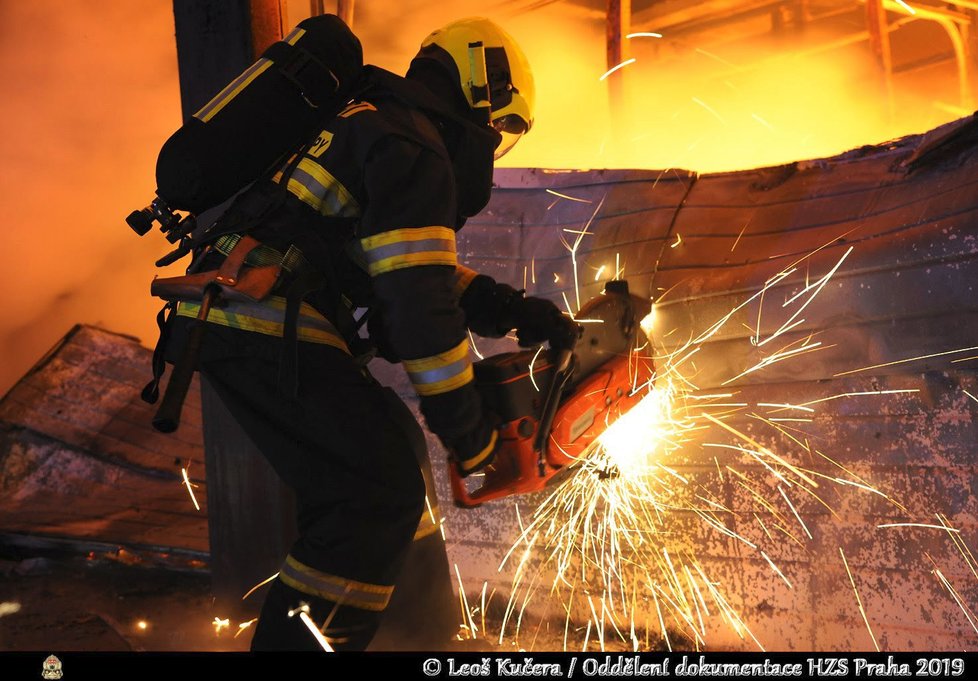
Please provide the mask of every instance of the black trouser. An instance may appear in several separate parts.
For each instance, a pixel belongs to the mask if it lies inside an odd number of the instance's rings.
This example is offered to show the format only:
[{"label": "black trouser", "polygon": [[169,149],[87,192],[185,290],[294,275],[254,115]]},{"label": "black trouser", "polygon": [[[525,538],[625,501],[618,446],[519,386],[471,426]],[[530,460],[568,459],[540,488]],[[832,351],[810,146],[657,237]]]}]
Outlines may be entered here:
[{"label": "black trouser", "polygon": [[[303,602],[310,607],[310,616],[320,626],[329,621],[324,631],[336,649],[362,649],[369,643],[404,556],[412,541],[424,507],[425,486],[411,443],[420,433],[407,431],[411,422],[394,412],[408,409],[366,374],[348,355],[330,346],[298,342],[298,387],[295,395],[285,395],[280,387],[279,375],[282,340],[271,336],[208,324],[198,367],[233,416],[284,481],[295,491],[299,537],[266,599],[252,643],[252,649],[319,649],[319,645],[297,616],[288,615]],[[188,319],[176,318],[167,356],[178,357]]]}]

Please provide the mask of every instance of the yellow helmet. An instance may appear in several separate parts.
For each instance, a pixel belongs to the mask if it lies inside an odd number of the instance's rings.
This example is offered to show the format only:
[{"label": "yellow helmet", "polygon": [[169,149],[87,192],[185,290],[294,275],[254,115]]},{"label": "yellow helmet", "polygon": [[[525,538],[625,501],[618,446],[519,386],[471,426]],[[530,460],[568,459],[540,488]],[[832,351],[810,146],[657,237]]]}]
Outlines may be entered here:
[{"label": "yellow helmet", "polygon": [[433,59],[457,75],[459,84],[469,106],[474,110],[489,109],[489,122],[504,138],[494,154],[497,159],[504,154],[532,127],[535,90],[532,72],[524,53],[514,39],[494,22],[482,17],[473,17],[453,22],[431,33],[422,43],[417,59]]}]

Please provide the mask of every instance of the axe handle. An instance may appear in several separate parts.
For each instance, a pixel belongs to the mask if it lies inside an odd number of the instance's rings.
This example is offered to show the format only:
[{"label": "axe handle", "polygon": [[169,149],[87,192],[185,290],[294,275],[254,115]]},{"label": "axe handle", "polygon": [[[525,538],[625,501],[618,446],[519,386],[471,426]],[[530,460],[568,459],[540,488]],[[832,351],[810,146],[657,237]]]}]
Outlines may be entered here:
[{"label": "axe handle", "polygon": [[206,327],[206,322],[210,309],[220,292],[220,288],[212,284],[205,289],[200,305],[199,313],[189,329],[186,342],[180,356],[175,364],[161,403],[152,421],[153,427],[160,432],[167,433],[174,432],[179,426],[182,408],[196,369]]}]

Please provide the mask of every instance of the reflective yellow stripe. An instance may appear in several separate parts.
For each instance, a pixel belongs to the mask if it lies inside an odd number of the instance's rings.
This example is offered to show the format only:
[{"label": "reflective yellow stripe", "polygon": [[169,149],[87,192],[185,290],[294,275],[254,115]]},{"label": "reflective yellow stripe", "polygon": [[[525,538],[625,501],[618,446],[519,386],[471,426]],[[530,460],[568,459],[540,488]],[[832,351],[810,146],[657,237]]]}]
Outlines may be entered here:
[{"label": "reflective yellow stripe", "polygon": [[469,342],[465,340],[458,345],[447,351],[431,357],[411,360],[404,360],[403,364],[418,395],[427,396],[445,393],[465,385],[474,379],[473,369],[469,358]]},{"label": "reflective yellow stripe", "polygon": [[323,215],[347,217],[357,217],[360,213],[360,206],[346,187],[324,168],[309,158],[304,158],[297,166],[288,182],[288,190]]},{"label": "reflective yellow stripe", "polygon": [[[211,308],[206,321],[224,326],[279,337],[284,336],[285,299],[277,295],[259,303],[246,303],[232,302],[221,308]],[[306,342],[329,345],[350,354],[346,344],[330,322],[311,306],[306,303],[301,303],[297,325],[297,339]],[[195,318],[199,311],[199,303],[181,300],[177,307],[176,315]]]},{"label": "reflective yellow stripe", "polygon": [[356,102],[351,104],[338,114],[339,117],[346,118],[358,113],[365,111],[377,111],[377,108],[369,102]]},{"label": "reflective yellow stripe", "polygon": [[460,300],[471,283],[478,274],[477,272],[468,268],[463,265],[458,264],[453,279],[453,295],[456,300]]},{"label": "reflective yellow stripe", "polygon": [[206,123],[223,108],[246,87],[272,65],[272,61],[262,57],[237,78],[229,84],[193,116]]},{"label": "reflective yellow stripe", "polygon": [[361,245],[367,260],[368,272],[373,276],[405,268],[429,265],[437,265],[455,267],[457,263],[454,231],[447,227],[434,226],[426,227],[397,229],[361,239]]},{"label": "reflective yellow stripe", "polygon": [[473,457],[460,462],[463,471],[468,472],[475,470],[492,452],[496,444],[498,437],[497,431],[494,429],[491,434],[490,440],[488,444],[480,453]]},{"label": "reflective yellow stripe", "polygon": [[300,562],[289,554],[278,576],[283,583],[304,593],[329,600],[345,606],[350,606],[365,610],[380,611],[385,610],[395,587],[361,582],[318,571]]}]

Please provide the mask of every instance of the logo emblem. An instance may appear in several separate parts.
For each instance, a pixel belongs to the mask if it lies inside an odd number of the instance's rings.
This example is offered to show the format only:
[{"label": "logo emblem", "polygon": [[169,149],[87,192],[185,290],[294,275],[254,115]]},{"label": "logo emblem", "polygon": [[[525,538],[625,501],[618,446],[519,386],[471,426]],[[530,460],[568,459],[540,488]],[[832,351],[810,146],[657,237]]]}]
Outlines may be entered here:
[{"label": "logo emblem", "polygon": [[41,674],[42,678],[49,680],[56,679],[61,679],[63,675],[62,667],[62,663],[59,658],[54,655],[50,655],[44,661]]},{"label": "logo emblem", "polygon": [[320,133],[315,142],[309,148],[308,155],[315,158],[319,158],[329,147],[332,141],[334,134],[325,130]]}]

